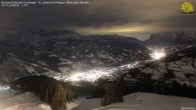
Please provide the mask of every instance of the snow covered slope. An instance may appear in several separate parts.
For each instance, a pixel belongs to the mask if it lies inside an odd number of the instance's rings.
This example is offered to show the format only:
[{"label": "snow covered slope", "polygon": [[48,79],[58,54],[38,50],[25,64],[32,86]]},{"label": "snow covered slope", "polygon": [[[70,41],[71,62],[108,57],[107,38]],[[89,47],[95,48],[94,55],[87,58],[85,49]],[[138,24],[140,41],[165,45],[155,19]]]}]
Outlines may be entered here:
[{"label": "snow covered slope", "polygon": [[101,107],[101,98],[95,98],[93,99],[87,99],[81,102],[80,105],[79,105],[72,109],[73,110],[90,110],[96,108]]},{"label": "snow covered slope", "polygon": [[[149,93],[135,93],[124,96],[124,102],[114,103],[110,105],[102,107],[100,107],[100,105],[101,100],[99,99],[88,99],[82,102],[76,101],[70,104],[68,104],[68,110],[117,110],[179,110],[184,107],[184,108],[187,107],[191,108],[195,110],[196,100],[196,99],[187,98],[183,97],[169,96],[155,94]],[[19,95],[14,96],[8,92],[0,92],[0,110],[51,110],[49,106],[40,101],[38,97],[37,97],[32,93],[27,93]],[[78,106],[77,107],[73,108],[74,106]],[[79,106],[76,105],[80,104]],[[98,108],[95,107],[99,107],[100,108]],[[92,109],[94,108],[96,108],[96,109]]]},{"label": "snow covered slope", "polygon": [[196,103],[196,99],[186,98],[182,97],[170,96],[161,95],[149,93],[135,93],[133,94],[129,94],[131,95],[124,96],[124,102],[118,103],[114,103],[110,105],[107,106],[94,109],[92,110],[180,110],[188,107],[193,109],[190,110],[195,110]]},{"label": "snow covered slope", "polygon": [[13,92],[7,91],[2,91],[4,92],[0,92],[0,110],[51,110],[49,106],[40,101],[40,99],[32,93],[28,93],[17,95],[16,96]]},{"label": "snow covered slope", "polygon": [[152,79],[159,80],[163,77],[165,81],[168,81],[175,80],[181,84],[185,84],[190,85],[196,87],[196,47],[194,46],[195,47],[190,47],[182,50],[174,54],[170,55],[163,59],[164,60],[154,62],[139,69],[142,73],[150,74],[152,75]]},{"label": "snow covered slope", "polygon": [[[109,91],[109,87],[113,87],[117,86],[121,88],[122,88],[120,92],[122,92],[124,95],[129,94],[135,92],[146,92],[162,94],[169,95],[182,96],[187,97],[196,98],[196,47],[193,46],[177,52],[177,53],[168,56],[163,59],[156,61],[151,62],[137,68],[131,69],[118,76],[116,76],[109,78],[110,79],[105,81],[108,83],[102,83],[101,86],[104,85]],[[107,94],[108,97],[111,94]]]},{"label": "snow covered slope", "polygon": [[168,56],[161,60],[152,62],[141,67],[134,69],[133,69],[121,76],[119,77],[123,77],[125,81],[126,81],[130,84],[131,83],[144,81],[144,83],[150,83],[150,81],[154,82],[154,83],[162,81],[162,82],[169,83],[174,81],[182,85],[184,84],[190,86],[196,87],[196,47],[194,46],[195,47],[190,47],[180,51],[174,54]]}]

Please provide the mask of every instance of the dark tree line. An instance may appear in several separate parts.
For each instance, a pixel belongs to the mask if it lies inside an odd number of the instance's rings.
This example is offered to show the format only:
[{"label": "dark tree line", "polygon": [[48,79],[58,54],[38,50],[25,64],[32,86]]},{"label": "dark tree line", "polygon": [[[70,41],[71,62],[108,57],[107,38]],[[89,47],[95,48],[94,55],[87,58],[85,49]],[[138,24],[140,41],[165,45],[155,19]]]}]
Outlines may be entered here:
[{"label": "dark tree line", "polygon": [[65,110],[67,102],[69,102],[75,97],[75,93],[73,92],[73,88],[71,87],[69,83],[67,83],[61,82],[51,78],[44,76],[31,76],[23,78],[22,78],[11,83],[11,88],[17,90],[21,92],[32,92],[39,96],[42,101],[49,104],[53,110]]}]

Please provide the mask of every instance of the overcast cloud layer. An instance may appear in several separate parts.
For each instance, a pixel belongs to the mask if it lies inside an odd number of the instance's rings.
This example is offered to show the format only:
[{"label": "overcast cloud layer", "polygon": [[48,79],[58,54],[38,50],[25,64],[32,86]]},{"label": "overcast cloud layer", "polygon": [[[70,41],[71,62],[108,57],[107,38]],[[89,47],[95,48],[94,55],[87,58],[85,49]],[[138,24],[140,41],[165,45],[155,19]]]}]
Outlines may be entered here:
[{"label": "overcast cloud layer", "polygon": [[[41,6],[37,5],[35,6],[31,6],[28,8],[0,8],[0,35],[4,35],[8,33],[23,30],[30,28],[41,28],[64,29],[69,29],[88,34],[94,34],[115,33],[119,34],[135,32],[146,32],[169,31],[191,31],[196,32],[196,15],[181,15],[181,5],[185,0],[85,0],[91,3],[88,5],[68,5],[56,6],[58,5],[48,6],[45,5]],[[196,8],[196,0],[187,0],[190,1]],[[62,0],[60,1],[66,1]]]}]

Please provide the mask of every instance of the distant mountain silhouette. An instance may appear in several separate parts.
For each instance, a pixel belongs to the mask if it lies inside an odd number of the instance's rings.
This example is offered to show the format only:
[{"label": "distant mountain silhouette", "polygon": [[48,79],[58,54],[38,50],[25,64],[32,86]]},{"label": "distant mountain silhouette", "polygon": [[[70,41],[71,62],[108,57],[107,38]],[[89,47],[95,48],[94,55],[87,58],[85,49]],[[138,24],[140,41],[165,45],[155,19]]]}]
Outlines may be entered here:
[{"label": "distant mountain silhouette", "polygon": [[196,45],[196,38],[195,40],[196,34],[192,34],[192,35],[188,33],[182,32],[163,32],[161,33],[156,33],[151,35],[149,39],[145,41],[145,45],[151,46],[164,45]]}]

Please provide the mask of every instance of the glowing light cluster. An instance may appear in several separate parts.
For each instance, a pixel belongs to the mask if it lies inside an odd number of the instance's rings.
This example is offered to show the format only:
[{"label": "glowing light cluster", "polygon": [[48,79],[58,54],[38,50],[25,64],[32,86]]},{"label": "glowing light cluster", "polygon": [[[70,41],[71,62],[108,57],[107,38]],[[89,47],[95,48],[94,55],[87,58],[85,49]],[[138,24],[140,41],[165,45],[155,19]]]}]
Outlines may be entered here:
[{"label": "glowing light cluster", "polygon": [[61,73],[56,74],[54,77],[55,79],[60,80],[67,81],[71,81],[75,82],[83,80],[86,81],[93,82],[102,77],[107,77],[112,76],[114,75],[120,71],[130,69],[136,67],[139,63],[140,62],[136,62],[134,63],[128,64],[116,67],[100,68],[96,68],[91,70],[80,72],[73,72],[71,76],[67,76],[61,75]]},{"label": "glowing light cluster", "polygon": [[156,50],[152,50],[153,52],[149,55],[153,58],[151,59],[158,60],[166,56],[165,50],[163,49],[154,49]]},{"label": "glowing light cluster", "polygon": [[71,81],[78,81],[83,80],[93,82],[101,77],[105,76],[109,76],[113,74],[112,73],[116,70],[114,68],[112,69],[98,68],[93,69],[88,71],[82,72],[73,72],[73,75],[67,78],[66,80]]}]

